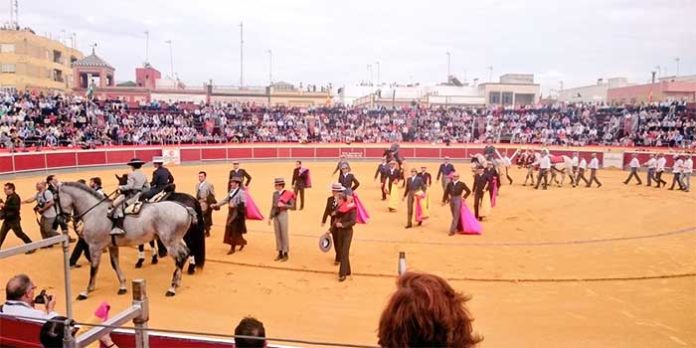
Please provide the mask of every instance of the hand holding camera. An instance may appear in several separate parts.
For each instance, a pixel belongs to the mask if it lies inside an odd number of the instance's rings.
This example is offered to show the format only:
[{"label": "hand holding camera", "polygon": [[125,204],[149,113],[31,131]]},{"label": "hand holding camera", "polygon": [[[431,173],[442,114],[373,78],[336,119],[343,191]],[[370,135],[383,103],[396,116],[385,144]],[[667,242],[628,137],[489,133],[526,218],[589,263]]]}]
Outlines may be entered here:
[{"label": "hand holding camera", "polygon": [[45,289],[44,289],[35,297],[34,302],[34,304],[44,304],[47,312],[51,312],[54,310],[56,302],[53,296],[48,294],[47,293]]}]

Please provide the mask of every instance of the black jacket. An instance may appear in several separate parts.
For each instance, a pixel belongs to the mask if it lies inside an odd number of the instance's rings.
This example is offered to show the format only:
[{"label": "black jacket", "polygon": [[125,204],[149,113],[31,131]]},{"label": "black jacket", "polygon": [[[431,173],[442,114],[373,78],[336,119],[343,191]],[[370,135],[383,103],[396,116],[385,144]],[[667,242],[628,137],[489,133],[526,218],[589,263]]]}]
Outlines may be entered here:
[{"label": "black jacket", "polygon": [[246,179],[246,183],[243,184],[243,186],[248,186],[252,179],[252,177],[243,169],[241,168],[236,171],[234,169],[229,172],[229,178],[227,178],[231,180],[232,178],[237,176]]},{"label": "black jacket", "polygon": [[462,198],[466,199],[470,195],[471,191],[465,183],[457,180],[456,186],[454,182],[449,182],[445,188],[443,197],[442,202],[445,203],[449,201],[453,197],[462,197],[462,193],[465,192]]},{"label": "black jacket", "polygon": [[487,188],[489,180],[487,175],[485,174],[476,174],[474,177],[474,181],[473,190],[475,193],[482,194]]},{"label": "black jacket", "polygon": [[174,179],[172,175],[168,169],[162,166],[154,170],[151,184],[151,188],[160,190],[165,188],[168,185],[174,183]]},{"label": "black jacket", "polygon": [[382,163],[378,165],[374,178],[376,179],[379,176],[382,183],[386,182],[390,169],[388,165],[384,163]]},{"label": "black jacket", "polygon": [[300,168],[295,168],[293,171],[291,186],[301,188],[305,188],[307,185],[307,178],[308,172],[306,169],[301,175],[300,172]]},{"label": "black jacket", "polygon": [[331,217],[330,220],[332,227],[335,222],[335,216],[331,214],[333,213],[336,208],[338,202],[336,200],[333,196],[329,197],[328,196],[322,219],[322,223],[325,223],[328,217]]},{"label": "black jacket", "polygon": [[1,210],[6,221],[17,221],[21,220],[20,212],[21,204],[21,200],[17,193],[13,193],[8,195],[4,206],[2,210]]},{"label": "black jacket", "polygon": [[345,188],[349,188],[354,191],[358,188],[360,184],[358,180],[356,179],[352,173],[347,173],[346,175],[342,174],[339,177],[339,183],[341,183]]}]

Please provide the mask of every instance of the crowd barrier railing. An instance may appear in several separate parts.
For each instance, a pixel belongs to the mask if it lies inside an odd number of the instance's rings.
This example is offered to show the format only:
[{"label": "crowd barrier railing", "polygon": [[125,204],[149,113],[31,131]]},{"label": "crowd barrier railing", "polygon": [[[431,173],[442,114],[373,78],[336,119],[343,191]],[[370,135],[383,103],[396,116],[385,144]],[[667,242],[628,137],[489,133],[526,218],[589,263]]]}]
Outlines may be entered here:
[{"label": "crowd barrier railing", "polygon": [[[164,156],[170,162],[179,163],[235,160],[331,160],[343,155],[350,159],[380,159],[389,144],[320,144],[316,145],[288,144],[229,144],[227,145],[181,146],[159,147],[155,146],[135,147],[113,147],[84,150],[72,149],[0,154],[0,175],[60,169],[69,169],[123,165],[131,159],[136,157],[150,162],[154,156]],[[589,161],[590,153],[596,153],[601,164],[621,168],[628,164],[633,154],[637,154],[641,163],[646,162],[651,154],[664,153],[664,150],[653,149],[643,150],[627,148],[588,147],[578,148],[550,147],[551,154],[571,156],[576,151]],[[472,155],[482,153],[484,146],[480,144],[443,146],[424,144],[403,144],[400,149],[400,154],[404,159],[429,160],[438,160],[446,156],[456,161],[469,159]],[[500,154],[510,156],[519,148],[541,149],[541,146],[497,145]],[[667,167],[671,167],[674,158],[667,155]]]}]

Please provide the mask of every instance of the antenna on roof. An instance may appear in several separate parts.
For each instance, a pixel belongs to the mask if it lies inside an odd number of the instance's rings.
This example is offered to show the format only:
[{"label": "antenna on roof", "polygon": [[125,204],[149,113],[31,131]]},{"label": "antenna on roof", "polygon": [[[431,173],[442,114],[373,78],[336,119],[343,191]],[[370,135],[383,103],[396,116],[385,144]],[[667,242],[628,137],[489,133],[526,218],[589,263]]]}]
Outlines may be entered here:
[{"label": "antenna on roof", "polygon": [[18,19],[18,0],[11,0],[10,17],[10,25],[14,28],[12,29],[17,29],[19,28]]}]

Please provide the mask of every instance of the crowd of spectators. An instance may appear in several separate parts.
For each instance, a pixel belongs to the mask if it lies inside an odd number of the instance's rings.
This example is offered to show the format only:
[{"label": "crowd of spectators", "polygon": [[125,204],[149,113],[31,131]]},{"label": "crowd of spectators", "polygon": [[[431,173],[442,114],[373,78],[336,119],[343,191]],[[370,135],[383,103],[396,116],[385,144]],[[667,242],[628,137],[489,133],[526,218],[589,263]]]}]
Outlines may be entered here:
[{"label": "crowd of spectators", "polygon": [[276,142],[311,143],[353,142],[362,143],[392,142],[451,143],[478,143],[490,138],[494,141],[520,144],[646,146],[688,148],[695,145],[696,111],[688,109],[685,103],[675,102],[616,107],[604,107],[578,104],[523,108],[506,108],[424,107],[416,105],[399,108],[363,108],[339,106],[306,108],[286,107],[272,107],[244,104],[147,103],[132,107],[121,101],[89,101],[80,96],[16,94],[2,93],[0,97],[0,146],[16,150],[25,150],[63,146],[89,148],[104,145],[174,145],[178,144]]}]

